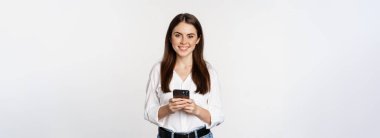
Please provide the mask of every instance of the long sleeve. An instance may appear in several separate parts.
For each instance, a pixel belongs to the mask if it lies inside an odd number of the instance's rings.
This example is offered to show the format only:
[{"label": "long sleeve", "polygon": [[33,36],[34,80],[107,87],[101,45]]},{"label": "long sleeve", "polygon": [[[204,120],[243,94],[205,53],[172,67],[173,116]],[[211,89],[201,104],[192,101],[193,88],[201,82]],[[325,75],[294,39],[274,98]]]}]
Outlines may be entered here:
[{"label": "long sleeve", "polygon": [[222,107],[220,91],[220,87],[219,82],[216,71],[212,69],[210,71],[211,86],[210,93],[207,103],[209,112],[210,112],[211,118],[211,125],[207,125],[205,126],[209,129],[216,126],[220,124],[224,121],[224,115],[222,111]]},{"label": "long sleeve", "polygon": [[145,109],[144,114],[144,118],[150,122],[157,125],[158,126],[162,126],[162,121],[159,121],[158,118],[158,112],[160,107],[160,103],[158,95],[156,89],[157,91],[159,79],[159,66],[157,65],[155,65],[152,70],[150,74],[149,80],[147,86],[146,92]]}]

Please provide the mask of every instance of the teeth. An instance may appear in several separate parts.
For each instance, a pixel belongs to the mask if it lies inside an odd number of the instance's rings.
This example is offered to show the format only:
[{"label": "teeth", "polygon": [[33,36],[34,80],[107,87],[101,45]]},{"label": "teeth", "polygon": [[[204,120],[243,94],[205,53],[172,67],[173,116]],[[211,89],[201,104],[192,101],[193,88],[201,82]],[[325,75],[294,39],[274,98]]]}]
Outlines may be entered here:
[{"label": "teeth", "polygon": [[180,46],[178,47],[182,50],[185,50],[189,48],[190,47],[184,46]]}]

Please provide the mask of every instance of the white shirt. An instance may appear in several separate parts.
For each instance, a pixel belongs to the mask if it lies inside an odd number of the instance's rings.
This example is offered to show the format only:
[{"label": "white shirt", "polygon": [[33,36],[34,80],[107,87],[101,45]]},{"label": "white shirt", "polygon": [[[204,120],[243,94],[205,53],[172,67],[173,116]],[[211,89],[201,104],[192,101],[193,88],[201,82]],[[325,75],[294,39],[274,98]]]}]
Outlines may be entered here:
[{"label": "white shirt", "polygon": [[160,107],[165,105],[169,103],[169,99],[173,98],[173,92],[163,93],[161,88],[160,71],[160,63],[156,63],[152,69],[148,83],[146,94],[145,108],[144,115],[145,119],[158,126],[166,128],[171,130],[175,132],[187,132],[195,130],[197,128],[204,126],[209,129],[213,127],[218,125],[224,121],[224,116],[221,110],[220,89],[219,82],[215,71],[208,63],[207,65],[210,76],[211,84],[210,92],[203,95],[199,93],[195,93],[196,86],[191,77],[191,74],[183,81],[175,71],[173,71],[173,76],[169,85],[170,90],[179,89],[185,89],[190,91],[190,98],[199,106],[209,111],[211,116],[211,125],[209,125],[198,118],[194,115],[187,114],[183,111],[178,111],[163,118],[158,121],[158,111]]}]

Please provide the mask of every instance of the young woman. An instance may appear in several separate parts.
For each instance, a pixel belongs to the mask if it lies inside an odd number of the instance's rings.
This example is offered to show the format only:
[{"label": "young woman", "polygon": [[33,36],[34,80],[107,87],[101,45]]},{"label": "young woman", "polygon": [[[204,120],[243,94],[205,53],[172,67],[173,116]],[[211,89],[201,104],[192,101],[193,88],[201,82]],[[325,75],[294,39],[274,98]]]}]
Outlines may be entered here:
[{"label": "young woman", "polygon": [[[147,90],[145,105],[145,119],[158,126],[159,130],[158,138],[179,138],[183,137],[190,138],[213,138],[210,128],[218,125],[224,121],[224,116],[221,110],[221,104],[219,86],[217,75],[214,69],[205,61],[203,57],[204,37],[201,25],[196,17],[188,13],[184,13],[176,16],[171,22],[167,31],[165,42],[165,49],[163,58],[160,63],[155,64],[150,74]],[[173,98],[173,89],[189,90],[190,99],[180,98]]]}]

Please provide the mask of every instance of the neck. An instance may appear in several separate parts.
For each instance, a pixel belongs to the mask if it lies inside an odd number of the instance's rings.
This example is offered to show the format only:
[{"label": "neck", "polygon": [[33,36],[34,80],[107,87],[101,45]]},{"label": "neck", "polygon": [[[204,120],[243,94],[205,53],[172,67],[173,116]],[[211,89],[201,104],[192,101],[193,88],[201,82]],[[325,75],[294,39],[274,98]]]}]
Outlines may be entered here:
[{"label": "neck", "polygon": [[188,67],[192,67],[193,61],[191,53],[190,55],[189,55],[185,57],[183,57],[177,56],[176,62],[176,66],[178,67],[182,67],[186,68]]}]

